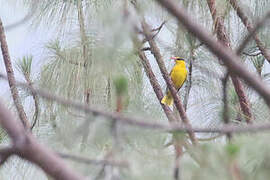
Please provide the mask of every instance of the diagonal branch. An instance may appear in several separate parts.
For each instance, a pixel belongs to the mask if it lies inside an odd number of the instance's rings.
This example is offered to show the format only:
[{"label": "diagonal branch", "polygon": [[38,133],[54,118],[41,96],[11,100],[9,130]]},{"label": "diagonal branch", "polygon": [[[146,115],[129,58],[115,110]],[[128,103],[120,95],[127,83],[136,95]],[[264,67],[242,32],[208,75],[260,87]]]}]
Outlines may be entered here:
[{"label": "diagonal branch", "polygon": [[[252,32],[254,28],[249,19],[239,5],[237,1],[238,0],[229,0],[230,3],[234,9],[237,13],[237,14],[247,29],[249,33]],[[270,64],[270,55],[263,43],[260,39],[258,35],[256,33],[254,36],[254,39],[258,47],[261,52],[261,53]]]},{"label": "diagonal branch", "polygon": [[255,26],[249,33],[242,42],[239,46],[236,52],[238,56],[239,55],[240,55],[242,51],[243,51],[245,47],[251,39],[262,26],[264,26],[267,21],[270,17],[270,11],[268,11],[263,18],[262,18],[257,22]]},{"label": "diagonal branch", "polygon": [[[160,103],[162,101],[163,95],[161,87],[158,82],[156,78],[154,73],[153,72],[150,64],[149,61],[146,56],[144,52],[140,51],[139,52],[139,56],[141,60],[145,71],[147,75],[151,85]],[[170,122],[175,122],[176,120],[173,114],[173,113],[169,107],[161,103],[160,104],[165,114]]]},{"label": "diagonal branch", "polygon": [[[224,47],[221,43],[217,42],[202,26],[197,24],[188,14],[185,9],[180,6],[175,1],[171,0],[155,0],[159,3],[165,8],[174,16],[178,19],[178,21],[182,24],[194,35],[209,48],[210,51],[215,54],[218,58],[222,59],[225,65],[227,66],[229,71],[240,77],[263,97],[268,106],[270,106],[270,90],[255,73],[252,73],[246,70],[246,66],[242,64],[240,58],[233,52],[228,48]],[[270,16],[270,13],[267,14]]]},{"label": "diagonal branch", "polygon": [[9,85],[13,100],[19,115],[21,121],[25,128],[29,129],[30,127],[27,117],[20,99],[18,91],[15,85],[15,78],[9,53],[5,34],[4,29],[1,18],[0,19],[0,39],[2,54],[5,65],[8,78]]},{"label": "diagonal branch", "polygon": [[[148,59],[143,51],[139,50],[139,56],[141,60],[146,73],[154,91],[162,108],[172,126],[177,121],[176,117],[174,117],[173,113],[169,107],[161,103],[163,96],[162,90],[153,72],[150,64]],[[177,180],[178,179],[179,173],[179,162],[180,158],[182,155],[182,147],[180,146],[181,142],[178,141],[180,140],[177,140],[176,136],[173,136],[173,143],[175,151],[175,157],[176,155],[175,161],[174,176]]]},{"label": "diagonal branch", "polygon": [[11,146],[10,147],[6,147],[0,148],[0,166],[5,163],[8,158],[12,155],[15,154],[14,148]]},{"label": "diagonal branch", "polygon": [[[142,27],[145,35],[149,43],[151,50],[151,52],[154,56],[165,80],[168,87],[174,99],[175,105],[185,126],[190,127],[192,127],[191,126],[187,117],[186,113],[175,88],[169,75],[167,71],[162,57],[160,53],[160,51],[155,42],[152,38],[150,30],[149,32],[149,27],[147,23],[146,23],[144,19],[142,22]],[[197,141],[195,135],[192,131],[189,131],[188,133],[192,142],[197,145]]]},{"label": "diagonal branch", "polygon": [[40,2],[35,2],[30,9],[30,10],[23,18],[16,22],[6,26],[6,31],[11,30],[21,25],[22,25],[32,18],[32,17],[35,13],[37,9],[37,4]]},{"label": "diagonal branch", "polygon": [[[1,126],[8,134],[12,141],[12,148],[13,148],[11,152],[15,152],[19,156],[37,165],[43,169],[48,174],[56,179],[65,179],[69,180],[76,179],[85,179],[73,171],[68,167],[66,165],[63,160],[59,157],[52,151],[46,148],[48,147],[39,144],[37,141],[27,130],[25,130],[22,124],[17,123],[15,119],[6,107],[0,102],[0,122]],[[12,153],[5,151],[7,155]]]},{"label": "diagonal branch", "polygon": [[[215,1],[216,3],[216,0],[207,0],[207,3],[209,8],[212,15],[213,22],[215,23],[215,30],[217,33],[217,37],[220,42],[225,46],[230,49],[231,49],[231,45],[229,37],[224,25],[224,17],[220,16],[217,16]],[[232,74],[230,75],[236,92],[239,100],[240,106],[242,111],[245,116],[247,124],[252,122],[252,116],[249,102],[244,91],[244,88],[241,82],[237,77]]]}]

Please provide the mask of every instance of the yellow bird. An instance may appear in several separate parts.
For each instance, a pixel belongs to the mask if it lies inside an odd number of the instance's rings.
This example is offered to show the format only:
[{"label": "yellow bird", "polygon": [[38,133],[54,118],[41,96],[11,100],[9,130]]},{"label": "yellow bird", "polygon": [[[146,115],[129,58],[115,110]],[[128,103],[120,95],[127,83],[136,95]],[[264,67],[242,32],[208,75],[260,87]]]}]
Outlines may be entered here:
[{"label": "yellow bird", "polygon": [[[187,70],[186,68],[184,59],[179,57],[171,57],[171,59],[175,60],[175,64],[170,73],[170,76],[175,87],[178,92],[179,90],[182,86],[186,80],[187,76]],[[173,98],[170,91],[169,90],[167,86],[166,93],[166,94],[161,101],[162,104],[165,104],[169,106],[173,104]]]}]

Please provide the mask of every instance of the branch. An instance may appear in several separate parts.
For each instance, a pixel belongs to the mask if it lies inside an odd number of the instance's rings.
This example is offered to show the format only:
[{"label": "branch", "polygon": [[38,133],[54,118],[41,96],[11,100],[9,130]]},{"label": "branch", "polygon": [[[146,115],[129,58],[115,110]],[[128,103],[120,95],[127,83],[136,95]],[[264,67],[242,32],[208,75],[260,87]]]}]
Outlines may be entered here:
[{"label": "branch", "polygon": [[153,40],[159,33],[165,23],[167,23],[167,21],[163,21],[159,27],[151,30],[151,32],[153,32],[157,31],[152,37]]},{"label": "branch", "polygon": [[[208,5],[211,13],[212,15],[213,22],[215,22],[215,30],[217,33],[217,37],[220,42],[226,47],[230,49],[231,49],[231,45],[229,36],[225,28],[224,23],[224,17],[222,16],[218,16],[216,12],[216,4],[215,6],[216,0],[207,0]],[[235,90],[238,97],[241,109],[246,118],[246,122],[248,123],[252,123],[252,115],[250,105],[246,95],[244,91],[244,88],[241,81],[240,82],[239,78],[232,74],[230,74],[233,84]]]},{"label": "branch", "polygon": [[[229,74],[228,71],[225,75],[225,76],[222,82],[223,86],[223,101],[224,105],[223,110],[223,120],[225,124],[229,124],[230,122],[229,116],[228,101],[227,87],[229,78]],[[230,133],[228,133],[226,134],[229,141],[231,140],[232,136],[232,134]]]},{"label": "branch", "polygon": [[[157,97],[162,108],[172,126],[177,120],[176,117],[174,117],[173,113],[169,107],[161,103],[163,96],[162,90],[153,72],[150,64],[144,52],[140,51],[139,50],[139,55],[146,73],[148,78]],[[173,143],[175,150],[176,157],[175,160],[174,177],[178,177],[179,171],[179,165],[180,155],[182,155],[182,147],[178,145],[180,143],[178,143],[179,141],[174,137],[173,136],[174,143]]]},{"label": "branch", "polygon": [[[146,23],[144,19],[142,22],[142,27],[145,35],[149,43],[151,50],[151,51],[154,56],[159,67],[161,72],[162,72],[163,77],[166,82],[167,86],[169,89],[173,97],[174,101],[176,107],[185,126],[190,127],[191,127],[187,116],[183,106],[177,93],[177,91],[174,86],[172,81],[167,71],[162,57],[160,53],[160,51],[155,42],[152,38],[151,40],[151,34],[149,31],[149,27],[147,23]],[[194,144],[197,144],[196,138],[194,133],[191,131],[188,132],[191,140]]]},{"label": "branch", "polygon": [[[66,166],[62,159],[53,153],[51,150],[47,149],[47,147],[40,144],[37,141],[27,130],[25,130],[22,124],[18,123],[6,107],[0,102],[0,123],[2,128],[5,129],[12,141],[12,145],[14,152],[21,157],[37,165],[42,168],[45,172],[56,179],[65,179],[69,180],[76,179],[85,179],[79,175]],[[6,154],[10,154],[10,152],[6,152]]]},{"label": "branch", "polygon": [[105,159],[101,160],[91,159],[79,156],[66,154],[64,153],[57,153],[61,158],[68,159],[79,162],[80,163],[90,164],[95,165],[100,165],[115,166],[123,168],[128,168],[129,166],[127,162],[125,161],[114,161]]},{"label": "branch", "polygon": [[14,103],[19,115],[21,121],[25,128],[29,129],[30,127],[28,120],[19,96],[18,91],[15,85],[15,79],[14,72],[12,66],[11,59],[10,57],[7,43],[4,29],[1,18],[0,19],[0,39],[2,54],[5,65],[6,71],[8,78],[9,85],[12,96]]},{"label": "branch", "polygon": [[[31,93],[33,98],[35,107],[35,111],[34,113],[32,122],[33,122],[30,129],[32,130],[35,126],[39,117],[39,101],[37,95],[35,93]],[[23,72],[24,77],[26,81],[29,86],[32,86],[32,82],[30,78],[30,75],[26,74],[28,73]]]},{"label": "branch", "polygon": [[184,97],[184,98],[183,102],[184,106],[186,112],[190,93],[190,92],[192,85],[192,76],[193,68],[193,64],[195,57],[195,50],[199,47],[197,46],[196,45],[194,49],[193,47],[190,51],[190,55],[191,54],[189,66],[188,70],[189,74],[188,75],[188,79],[185,90],[186,90]]},{"label": "branch", "polygon": [[9,147],[4,147],[0,149],[0,166],[5,163],[8,158],[12,155],[15,154],[14,148],[11,146]]},{"label": "branch", "polygon": [[[158,123],[148,123],[156,121],[152,119],[145,120],[145,118],[132,117],[123,115],[117,113],[109,112],[92,107],[90,107],[86,104],[84,104],[66,99],[47,92],[41,89],[31,88],[27,84],[23,83],[16,83],[16,86],[20,86],[20,87],[29,89],[30,91],[34,92],[45,99],[55,101],[63,105],[72,107],[75,109],[86,112],[88,114],[92,114],[97,116],[97,115],[105,117],[111,120],[114,119],[120,122],[124,125],[128,125],[135,126],[139,127],[143,129],[150,129],[165,132],[187,132],[191,130],[198,133],[218,133],[225,134],[229,132],[238,133],[255,133],[270,130],[270,123],[264,123],[253,125],[243,126],[229,125],[225,125],[221,127],[211,128],[205,128],[193,127],[193,128],[185,126],[174,125],[174,127],[169,126]],[[15,137],[19,136],[17,132],[22,130],[16,130],[15,132],[11,131],[9,134],[11,137]],[[10,125],[9,129],[13,128],[17,129],[18,124],[14,124],[14,127]],[[0,73],[0,78],[6,77]],[[1,118],[1,113],[0,116]]]},{"label": "branch", "polygon": [[35,2],[32,7],[31,6],[30,12],[29,12],[20,20],[12,24],[8,25],[5,27],[6,31],[11,30],[25,23],[32,18],[32,17],[35,13],[37,9],[37,6],[38,2]]},{"label": "branch", "polygon": [[[151,39],[153,39],[158,35],[162,28],[165,23],[167,23],[167,21],[163,21],[159,27],[154,29],[150,30],[150,32],[155,32],[157,33],[150,35],[152,36]],[[148,41],[146,37],[143,41],[143,43],[147,42]],[[144,34],[144,32],[140,32],[143,34]]]},{"label": "branch", "polygon": [[163,97],[163,95],[161,87],[157,80],[155,75],[152,70],[151,66],[148,59],[147,58],[144,52],[139,51],[139,56],[143,65],[145,71],[152,87],[161,106],[163,110],[169,121],[170,122],[175,122],[176,120],[173,114],[173,113],[169,107],[161,103],[161,101]]},{"label": "branch", "polygon": [[269,10],[261,20],[259,20],[259,22],[254,26],[256,27],[252,29],[239,46],[236,52],[238,56],[240,53],[241,55],[241,53],[244,49],[245,47],[251,39],[262,26],[264,26],[264,25],[270,17],[270,12]]},{"label": "branch", "polygon": [[[240,7],[237,1],[238,0],[229,0],[234,9],[237,13],[237,14],[247,29],[249,33],[253,31],[254,27],[253,26],[250,22],[249,18],[246,16],[244,12]],[[266,48],[264,46],[258,35],[255,32],[254,34],[254,38],[257,45],[260,51],[260,55],[261,53],[270,64],[270,55]]]},{"label": "branch", "polygon": [[[206,31],[203,27],[199,25],[192,19],[190,17],[185,9],[180,6],[175,1],[171,0],[155,0],[158,2],[169,11],[172,15],[176,17],[180,23],[181,23],[194,35],[210,49],[218,58],[222,59],[224,63],[228,68],[229,71],[240,77],[263,97],[269,107],[270,105],[270,90],[255,73],[252,73],[247,70],[246,66],[241,63],[241,59],[232,51],[224,46],[220,43],[215,40],[213,36]],[[267,16],[270,16],[270,11]],[[241,49],[240,53],[243,50]]]}]

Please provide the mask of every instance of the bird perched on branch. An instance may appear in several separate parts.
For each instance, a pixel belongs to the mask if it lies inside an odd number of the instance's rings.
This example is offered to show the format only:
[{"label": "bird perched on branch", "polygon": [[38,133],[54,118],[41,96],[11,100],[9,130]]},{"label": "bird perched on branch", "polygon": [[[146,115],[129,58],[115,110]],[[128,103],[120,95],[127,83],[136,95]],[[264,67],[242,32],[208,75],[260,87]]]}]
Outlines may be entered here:
[{"label": "bird perched on branch", "polygon": [[[170,73],[170,76],[175,87],[178,92],[179,90],[182,86],[186,80],[187,76],[187,70],[186,68],[184,59],[179,57],[171,57],[171,59],[175,60],[175,64]],[[170,105],[169,106],[173,104],[173,98],[170,91],[168,87],[167,86],[166,93],[166,94],[161,101],[162,104]]]}]

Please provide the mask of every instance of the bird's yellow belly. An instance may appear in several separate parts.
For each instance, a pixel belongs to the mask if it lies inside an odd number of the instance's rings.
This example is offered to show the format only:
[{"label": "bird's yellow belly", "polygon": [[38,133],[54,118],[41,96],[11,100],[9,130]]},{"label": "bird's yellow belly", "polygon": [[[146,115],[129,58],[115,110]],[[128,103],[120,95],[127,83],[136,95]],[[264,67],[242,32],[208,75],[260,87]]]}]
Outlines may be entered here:
[{"label": "bird's yellow belly", "polygon": [[183,84],[186,78],[187,74],[187,70],[185,68],[181,68],[181,69],[174,70],[171,75],[171,77],[176,89],[182,88],[181,87]]}]

